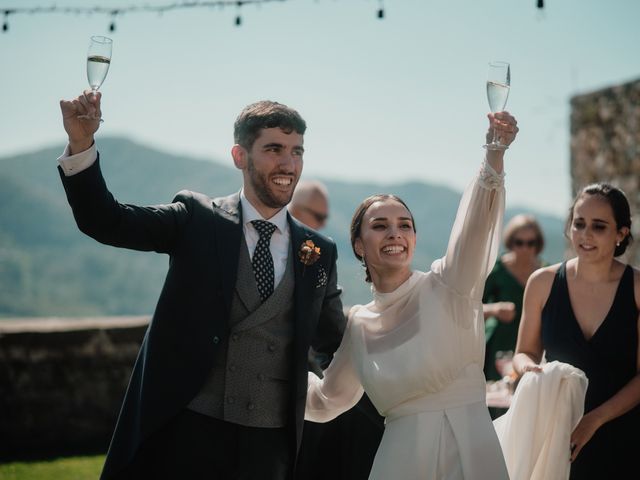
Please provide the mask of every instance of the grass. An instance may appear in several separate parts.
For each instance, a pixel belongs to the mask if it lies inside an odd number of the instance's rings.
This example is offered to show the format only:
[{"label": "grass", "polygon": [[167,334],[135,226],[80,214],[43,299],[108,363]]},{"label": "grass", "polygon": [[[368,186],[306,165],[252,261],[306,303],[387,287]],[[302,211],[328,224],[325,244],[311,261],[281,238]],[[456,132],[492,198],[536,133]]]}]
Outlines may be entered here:
[{"label": "grass", "polygon": [[19,462],[0,464],[0,480],[98,480],[104,461],[104,455],[98,455],[96,456],[70,457],[55,459],[47,461]]}]

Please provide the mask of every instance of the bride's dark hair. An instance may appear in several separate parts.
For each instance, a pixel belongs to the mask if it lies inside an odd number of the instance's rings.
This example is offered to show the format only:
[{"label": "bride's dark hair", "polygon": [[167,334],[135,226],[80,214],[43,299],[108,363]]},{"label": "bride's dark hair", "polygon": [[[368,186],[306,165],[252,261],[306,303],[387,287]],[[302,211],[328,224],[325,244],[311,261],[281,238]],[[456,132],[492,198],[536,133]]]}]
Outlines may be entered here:
[{"label": "bride's dark hair", "polygon": [[401,198],[393,194],[376,194],[365,198],[357,208],[352,218],[350,229],[350,236],[353,253],[358,260],[362,262],[366,274],[365,281],[371,283],[371,278],[369,270],[365,259],[356,252],[355,245],[356,239],[361,237],[361,229],[363,217],[371,205],[379,201],[392,200],[399,203],[405,207],[411,218],[414,233],[416,230],[414,217],[407,205]]}]

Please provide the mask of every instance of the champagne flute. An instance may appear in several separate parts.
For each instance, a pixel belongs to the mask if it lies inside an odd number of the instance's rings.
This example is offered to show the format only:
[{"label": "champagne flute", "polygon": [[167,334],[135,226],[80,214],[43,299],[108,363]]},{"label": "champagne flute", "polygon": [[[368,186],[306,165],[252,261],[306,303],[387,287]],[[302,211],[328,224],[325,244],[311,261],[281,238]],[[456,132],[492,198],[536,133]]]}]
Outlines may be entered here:
[{"label": "champagne flute", "polygon": [[[488,102],[492,113],[503,111],[506,105],[510,89],[510,66],[509,62],[495,61],[489,63],[489,67],[488,76],[486,84]],[[501,144],[494,129],[492,142],[483,146],[489,150],[505,150],[509,146]]]},{"label": "champagne flute", "polygon": [[[112,52],[112,39],[102,36],[91,36],[90,43],[87,55],[87,78],[93,94],[96,93],[104,81],[108,72],[110,64]],[[79,115],[78,118],[84,118],[93,120],[98,119],[94,116],[86,115]],[[100,117],[100,122],[104,121]]]}]

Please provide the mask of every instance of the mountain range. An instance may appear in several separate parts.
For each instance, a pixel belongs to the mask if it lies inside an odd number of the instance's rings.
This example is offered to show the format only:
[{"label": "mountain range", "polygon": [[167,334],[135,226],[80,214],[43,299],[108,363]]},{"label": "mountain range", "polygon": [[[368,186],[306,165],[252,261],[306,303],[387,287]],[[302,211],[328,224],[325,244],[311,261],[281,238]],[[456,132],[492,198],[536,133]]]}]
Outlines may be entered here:
[{"label": "mountain range", "polygon": [[[168,256],[150,253],[121,250],[102,245],[83,235],[76,227],[59,178],[56,159],[63,152],[64,144],[29,153],[0,158],[0,317],[37,316],[85,316],[147,314],[153,312],[168,265]],[[343,288],[345,305],[368,302],[371,295],[361,267],[352,254],[349,239],[349,226],[352,214],[362,199],[374,193],[392,192],[400,196],[411,208],[419,232],[414,268],[425,269],[444,252],[461,193],[450,188],[421,182],[390,184],[361,183],[319,178],[326,184],[330,194],[330,217],[324,233],[336,240],[339,252],[338,279]],[[124,138],[99,138],[98,145],[102,159],[101,166],[110,189],[121,203],[148,204],[168,203],[179,190],[188,189],[203,192],[213,197],[229,194],[241,187],[241,174],[232,164],[178,156],[145,146]],[[545,262],[552,263],[562,259],[564,250],[563,219],[508,205],[506,219],[517,213],[532,213],[539,219],[546,236]]]}]

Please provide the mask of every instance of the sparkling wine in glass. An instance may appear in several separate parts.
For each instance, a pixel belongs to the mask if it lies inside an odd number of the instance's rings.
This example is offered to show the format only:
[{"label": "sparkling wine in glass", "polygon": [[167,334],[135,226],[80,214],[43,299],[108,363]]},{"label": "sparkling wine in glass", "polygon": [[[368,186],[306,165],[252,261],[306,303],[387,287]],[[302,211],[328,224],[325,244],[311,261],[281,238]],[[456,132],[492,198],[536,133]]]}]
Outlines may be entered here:
[{"label": "sparkling wine in glass", "polygon": [[[503,111],[506,105],[510,89],[510,64],[506,62],[495,61],[489,63],[489,67],[488,76],[486,84],[488,102],[492,113]],[[499,139],[494,131],[492,142],[483,146],[490,150],[504,150],[509,147],[500,143]]]},{"label": "sparkling wine in glass", "polygon": [[[89,84],[94,94],[96,93],[106,78],[110,66],[112,51],[112,39],[102,36],[91,36],[90,43],[87,55],[87,76]],[[78,118],[86,118],[95,120],[95,118],[88,115],[82,115]]]}]

